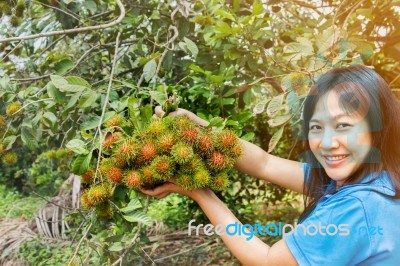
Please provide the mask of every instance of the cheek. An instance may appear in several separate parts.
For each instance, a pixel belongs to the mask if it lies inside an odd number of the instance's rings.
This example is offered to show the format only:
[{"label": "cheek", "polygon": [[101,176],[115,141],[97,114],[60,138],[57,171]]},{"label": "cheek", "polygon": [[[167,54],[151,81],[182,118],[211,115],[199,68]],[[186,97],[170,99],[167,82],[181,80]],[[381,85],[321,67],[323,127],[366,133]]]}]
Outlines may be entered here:
[{"label": "cheek", "polygon": [[318,138],[309,138],[309,145],[311,150],[313,151],[318,149],[319,145],[321,140]]}]

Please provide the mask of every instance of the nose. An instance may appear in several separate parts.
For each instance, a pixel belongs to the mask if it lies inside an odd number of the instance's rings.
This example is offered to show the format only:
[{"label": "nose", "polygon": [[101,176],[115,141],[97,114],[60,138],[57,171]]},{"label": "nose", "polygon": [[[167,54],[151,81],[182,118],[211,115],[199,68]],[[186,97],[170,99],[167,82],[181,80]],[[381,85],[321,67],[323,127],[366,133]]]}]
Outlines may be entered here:
[{"label": "nose", "polygon": [[324,131],[319,147],[320,146],[321,149],[328,149],[326,150],[332,149],[340,147],[339,146],[338,136],[336,136],[334,131],[328,128]]}]

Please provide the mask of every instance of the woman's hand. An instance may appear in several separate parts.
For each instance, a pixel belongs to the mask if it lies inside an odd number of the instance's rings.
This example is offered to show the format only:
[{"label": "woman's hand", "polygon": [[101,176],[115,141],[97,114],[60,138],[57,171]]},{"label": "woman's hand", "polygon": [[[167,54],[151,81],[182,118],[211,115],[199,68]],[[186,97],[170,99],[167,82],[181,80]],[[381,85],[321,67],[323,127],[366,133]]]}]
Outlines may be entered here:
[{"label": "woman's hand", "polygon": [[171,193],[179,193],[179,194],[187,196],[192,199],[196,201],[201,193],[203,193],[207,190],[210,190],[208,189],[203,189],[185,190],[178,186],[173,178],[167,181],[167,182],[152,189],[141,189],[141,192],[147,195],[149,195],[159,199],[163,198],[167,196]]},{"label": "woman's hand", "polygon": [[[202,119],[193,113],[185,109],[179,108],[177,110],[169,113],[168,115],[173,117],[183,115],[187,116],[190,120],[197,124],[201,126],[208,126],[209,122],[203,119]],[[162,110],[161,106],[157,106],[155,109],[155,114],[160,117],[161,117],[166,113]]]}]

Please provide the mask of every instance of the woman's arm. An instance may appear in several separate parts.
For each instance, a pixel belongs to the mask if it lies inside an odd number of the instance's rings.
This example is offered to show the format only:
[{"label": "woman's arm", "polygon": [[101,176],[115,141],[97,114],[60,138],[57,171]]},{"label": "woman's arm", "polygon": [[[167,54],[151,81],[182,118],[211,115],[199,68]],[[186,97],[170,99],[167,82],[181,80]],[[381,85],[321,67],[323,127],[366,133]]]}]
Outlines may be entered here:
[{"label": "woman's arm", "polygon": [[[255,236],[248,240],[246,238],[250,235],[229,235],[225,233],[220,236],[231,252],[243,265],[284,265],[286,266],[297,265],[296,261],[283,239],[277,242],[277,243],[270,247]],[[190,191],[183,190],[173,183],[169,182],[161,186],[157,187],[152,190],[143,190],[144,193],[153,196],[160,198],[165,196],[172,192],[176,192],[188,196],[197,202],[211,222],[214,227],[220,224],[225,226],[229,224],[240,223],[240,222],[219,198],[215,195],[213,191],[209,189],[198,189]],[[191,234],[195,234],[194,230]]]},{"label": "woman's arm", "polygon": [[[238,170],[249,175],[281,186],[303,194],[303,186],[304,180],[303,165],[299,162],[285,159],[275,156],[269,154],[259,147],[245,140],[241,140],[244,148],[244,154],[241,159],[235,165]],[[185,115],[194,122],[202,126],[206,126],[210,123],[200,118],[193,113],[187,110],[179,108],[178,110],[169,114],[169,115],[174,116]],[[160,106],[156,106],[155,112],[158,116],[162,116],[164,113]]]}]

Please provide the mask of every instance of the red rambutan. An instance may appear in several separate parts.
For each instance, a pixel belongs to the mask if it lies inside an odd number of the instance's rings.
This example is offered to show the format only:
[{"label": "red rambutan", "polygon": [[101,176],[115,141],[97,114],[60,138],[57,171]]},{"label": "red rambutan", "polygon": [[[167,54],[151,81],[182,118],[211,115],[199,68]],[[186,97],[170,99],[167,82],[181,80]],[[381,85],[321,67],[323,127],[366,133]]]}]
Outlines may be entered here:
[{"label": "red rambutan", "polygon": [[210,188],[215,191],[221,191],[226,188],[229,184],[230,183],[226,172],[222,172],[217,174],[216,174],[212,179],[210,183]]},{"label": "red rambutan", "polygon": [[159,137],[158,141],[157,142],[160,149],[161,150],[165,152],[170,152],[172,148],[175,144],[176,142],[176,138],[175,140],[174,134],[170,133],[166,133]]},{"label": "red rambutan", "polygon": [[118,146],[117,154],[119,154],[127,161],[129,161],[133,159],[137,154],[138,146],[137,146],[135,141],[133,138],[129,138],[121,143],[119,147]]},{"label": "red rambutan", "polygon": [[195,187],[192,181],[191,175],[182,171],[180,171],[177,176],[176,180],[176,184],[180,187],[187,190],[191,190],[191,189],[195,188]]},{"label": "red rambutan", "polygon": [[124,126],[125,120],[123,117],[123,116],[117,114],[117,115],[112,116],[111,118],[106,121],[106,127],[109,128],[116,127],[120,127]]},{"label": "red rambutan", "polygon": [[205,166],[202,160],[198,155],[194,155],[189,161],[182,165],[181,169],[186,172],[189,173],[194,173],[198,170],[205,167]]},{"label": "red rambutan", "polygon": [[158,136],[167,130],[167,128],[165,124],[163,123],[161,119],[157,118],[155,118],[148,124],[147,128],[147,132],[154,136]]},{"label": "red rambutan", "polygon": [[121,168],[120,168],[113,166],[108,171],[108,176],[109,180],[113,183],[117,183],[117,184],[121,183],[123,175]]},{"label": "red rambutan", "polygon": [[196,143],[197,139],[198,139],[199,133],[198,129],[197,129],[193,127],[189,127],[187,128],[182,130],[180,136],[181,134],[181,138],[186,142],[191,143],[191,144]]},{"label": "red rambutan", "polygon": [[214,147],[213,141],[211,137],[207,135],[204,134],[200,136],[198,141],[197,146],[200,151],[205,153],[209,153],[213,151]]},{"label": "red rambutan", "polygon": [[93,179],[94,175],[94,171],[91,169],[88,170],[88,171],[81,175],[81,181],[84,183],[91,183]]},{"label": "red rambutan", "polygon": [[117,132],[118,133],[111,134],[111,136],[107,137],[105,141],[103,143],[103,148],[107,150],[110,150],[112,148],[113,144],[120,140],[122,137],[121,133]]},{"label": "red rambutan", "polygon": [[225,129],[216,134],[216,140],[218,148],[225,150],[230,148],[234,146],[238,142],[237,137],[233,131]]},{"label": "red rambutan", "polygon": [[165,181],[172,177],[174,169],[174,164],[172,160],[167,156],[159,156],[155,158],[151,164],[151,167],[154,174],[155,179],[159,180],[160,181]]},{"label": "red rambutan", "polygon": [[92,205],[97,205],[105,201],[111,196],[112,192],[111,188],[109,184],[103,183],[104,184],[99,184],[91,187],[87,192],[87,198],[91,204]]},{"label": "red rambutan", "polygon": [[125,183],[127,187],[134,189],[139,189],[141,185],[141,175],[139,171],[131,170],[132,171],[128,171],[125,176]]},{"label": "red rambutan", "polygon": [[227,159],[225,155],[218,151],[214,151],[211,155],[208,161],[209,166],[213,169],[219,170],[225,168],[227,162],[226,158]]},{"label": "red rambutan", "polygon": [[188,162],[193,156],[194,155],[192,147],[182,142],[180,142],[175,145],[174,146],[171,151],[171,154],[173,158],[177,163],[182,164]]},{"label": "red rambutan", "polygon": [[148,142],[144,144],[143,145],[140,149],[140,155],[143,160],[147,161],[151,161],[157,154],[157,150],[156,145],[152,142]]},{"label": "red rambutan", "polygon": [[81,200],[81,203],[84,208],[91,208],[93,207],[93,203],[89,200],[88,195],[88,191],[90,190],[84,190],[82,193],[80,200]]}]

